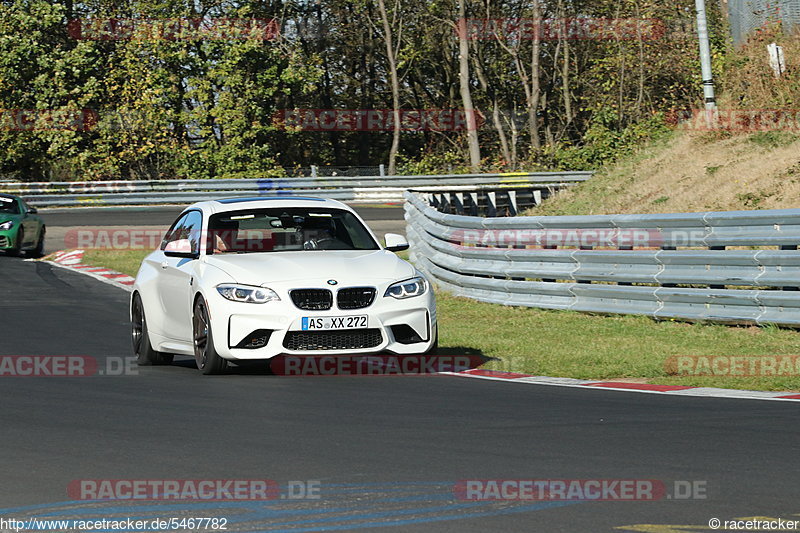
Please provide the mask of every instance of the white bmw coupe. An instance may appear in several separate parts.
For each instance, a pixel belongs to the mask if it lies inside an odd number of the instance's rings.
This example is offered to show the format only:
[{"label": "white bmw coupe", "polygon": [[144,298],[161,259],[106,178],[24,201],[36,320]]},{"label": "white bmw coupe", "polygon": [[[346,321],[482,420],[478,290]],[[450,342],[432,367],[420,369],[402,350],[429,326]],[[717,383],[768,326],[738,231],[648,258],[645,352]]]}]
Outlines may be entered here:
[{"label": "white bmw coupe", "polygon": [[386,234],[383,248],[361,218],[349,206],[333,200],[288,196],[265,198],[233,198],[196,203],[185,209],[167,232],[159,248],[144,258],[133,287],[130,309],[133,348],[140,365],[169,364],[174,354],[193,355],[203,375],[224,372],[228,363],[267,359],[283,354],[331,355],[384,353],[407,354],[433,353],[437,344],[436,300],[428,281],[417,269],[392,253],[409,247],[402,235]]}]

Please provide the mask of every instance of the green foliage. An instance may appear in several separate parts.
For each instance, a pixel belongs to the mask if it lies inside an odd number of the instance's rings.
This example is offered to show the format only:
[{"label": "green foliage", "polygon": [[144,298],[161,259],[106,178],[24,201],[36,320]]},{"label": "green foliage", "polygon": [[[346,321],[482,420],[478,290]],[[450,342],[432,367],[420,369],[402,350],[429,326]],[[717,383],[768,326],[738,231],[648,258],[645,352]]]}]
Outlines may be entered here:
[{"label": "green foliage", "polygon": [[770,131],[766,132],[760,132],[753,134],[748,137],[748,141],[759,146],[770,149],[778,148],[784,146],[790,145],[800,139],[800,136],[786,132],[774,131]]},{"label": "green foliage", "polygon": [[551,154],[553,168],[564,170],[592,170],[617,160],[621,157],[631,153],[644,143],[668,135],[671,131],[666,123],[662,114],[658,113],[653,115],[647,119],[631,124],[621,130],[617,130],[614,126],[615,114],[613,110],[607,109],[599,111],[595,114],[584,138],[584,144],[577,146],[559,146]]},{"label": "green foliage", "polygon": [[469,169],[464,160],[463,154],[452,151],[444,152],[427,151],[421,150],[418,159],[413,159],[403,154],[399,154],[397,163],[399,173],[406,175],[418,175],[442,173],[450,173],[455,174],[464,173],[468,173]]},{"label": "green foliage", "polygon": [[[275,142],[278,132],[272,117],[294,95],[307,94],[320,76],[315,61],[300,58],[296,46],[240,36],[224,39],[188,39],[144,38],[112,40],[73,40],[66,31],[67,20],[78,17],[85,20],[119,17],[155,20],[166,18],[198,18],[194,11],[176,2],[150,3],[146,1],[129,1],[127,9],[111,12],[84,6],[85,12],[67,14],[68,4],[41,0],[16,0],[0,4],[0,88],[0,108],[31,110],[91,110],[98,123],[87,131],[54,130],[36,127],[24,132],[11,127],[0,131],[0,173],[28,180],[208,178],[230,175],[278,175]],[[222,18],[273,18],[252,6],[229,7],[214,14]]]},{"label": "green foliage", "polygon": [[[374,0],[301,2],[138,0],[78,3],[68,0],[6,0],[0,3],[0,109],[72,111],[91,110],[98,123],[88,130],[34,128],[23,131],[0,127],[0,175],[32,180],[206,178],[225,176],[281,175],[283,168],[312,165],[371,166],[387,161],[392,131],[285,131],[275,121],[277,112],[300,109],[389,110],[392,104],[384,35]],[[539,96],[534,103],[531,92],[533,40],[528,38],[469,39],[471,85],[475,104],[483,120],[478,132],[484,158],[483,171],[508,171],[551,168],[577,170],[601,167],[666,130],[662,116],[674,108],[685,109],[696,105],[701,94],[691,0],[666,3],[647,0],[578,0],[541,4],[540,18],[649,19],[663,21],[665,32],[652,38],[566,39],[551,35],[539,43]],[[402,5],[389,5],[396,45],[402,109],[457,110],[463,107],[459,93],[457,3],[404,0]],[[277,20],[282,29],[279,38],[264,40],[240,34],[201,39],[158,33],[131,39],[77,40],[67,30],[69,20],[101,21],[113,18],[144,21],[203,19]],[[398,165],[406,173],[466,172],[463,127],[402,132]],[[507,0],[485,3],[466,1],[468,18],[532,18],[531,3]],[[721,73],[726,47],[717,6],[710,6],[715,68]],[[492,120],[496,109],[501,127]],[[535,115],[537,127],[528,122]]]}]

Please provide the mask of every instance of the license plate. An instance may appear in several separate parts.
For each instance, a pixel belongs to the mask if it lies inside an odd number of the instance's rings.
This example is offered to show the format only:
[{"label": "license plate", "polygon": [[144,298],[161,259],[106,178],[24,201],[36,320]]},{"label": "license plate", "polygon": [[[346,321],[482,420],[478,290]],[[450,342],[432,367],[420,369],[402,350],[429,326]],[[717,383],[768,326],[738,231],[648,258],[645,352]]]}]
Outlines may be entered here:
[{"label": "license plate", "polygon": [[357,316],[329,317],[303,317],[302,322],[301,329],[305,331],[310,330],[326,330],[349,329],[360,329],[367,328],[368,320],[367,315],[359,315]]}]

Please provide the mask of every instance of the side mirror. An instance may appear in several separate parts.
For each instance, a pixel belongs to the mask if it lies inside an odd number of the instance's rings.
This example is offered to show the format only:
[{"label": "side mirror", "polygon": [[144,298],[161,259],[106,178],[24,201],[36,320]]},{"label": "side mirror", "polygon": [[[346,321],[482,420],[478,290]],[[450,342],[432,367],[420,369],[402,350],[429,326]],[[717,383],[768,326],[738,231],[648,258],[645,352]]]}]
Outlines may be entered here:
[{"label": "side mirror", "polygon": [[192,250],[192,244],[190,239],[179,239],[170,242],[164,247],[164,255],[171,257],[192,258],[192,259],[196,258],[200,255]]},{"label": "side mirror", "polygon": [[28,209],[28,213],[31,214],[37,214],[38,212],[38,211],[35,207],[31,207]]},{"label": "side mirror", "polygon": [[406,239],[406,238],[401,235],[392,233],[387,233],[385,236],[385,249],[389,251],[396,252],[407,250],[409,248],[409,244]]}]

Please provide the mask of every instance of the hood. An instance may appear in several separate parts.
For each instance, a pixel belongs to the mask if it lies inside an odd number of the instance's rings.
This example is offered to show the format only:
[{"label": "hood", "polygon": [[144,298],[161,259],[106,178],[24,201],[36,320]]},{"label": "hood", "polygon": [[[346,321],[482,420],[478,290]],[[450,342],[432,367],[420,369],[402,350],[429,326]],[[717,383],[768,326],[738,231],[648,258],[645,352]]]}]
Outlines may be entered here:
[{"label": "hood", "polygon": [[232,277],[235,282],[250,285],[260,285],[274,282],[305,281],[309,284],[324,286],[327,280],[334,279],[341,285],[361,284],[370,281],[387,281],[405,279],[413,276],[415,271],[410,264],[397,257],[394,253],[384,250],[370,250],[366,251],[308,251],[237,254],[220,254],[207,256],[207,263],[222,270]]},{"label": "hood", "polygon": [[17,214],[7,213],[0,212],[0,224],[4,223],[10,220],[18,221],[20,219],[20,215]]}]

